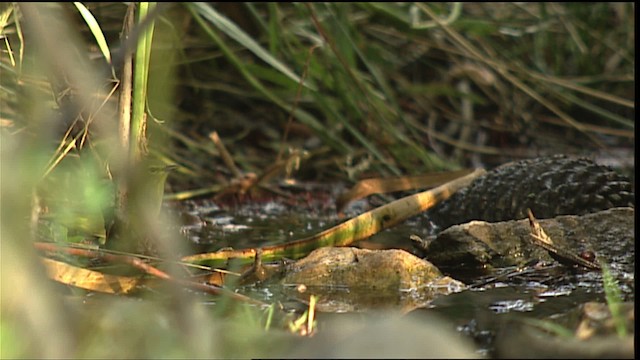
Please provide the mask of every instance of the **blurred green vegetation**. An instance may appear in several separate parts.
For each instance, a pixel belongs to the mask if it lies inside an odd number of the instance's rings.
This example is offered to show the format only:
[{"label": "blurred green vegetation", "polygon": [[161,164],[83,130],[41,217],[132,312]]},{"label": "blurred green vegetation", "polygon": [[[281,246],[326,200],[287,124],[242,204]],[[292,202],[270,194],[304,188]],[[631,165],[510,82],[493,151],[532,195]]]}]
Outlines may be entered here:
[{"label": "blurred green vegetation", "polygon": [[[160,3],[150,12],[155,26],[150,52],[148,93],[143,105],[150,154],[180,167],[168,179],[175,190],[204,188],[228,182],[234,176],[207,135],[216,130],[237,165],[244,171],[259,173],[292,151],[309,151],[295,177],[302,180],[349,181],[365,175],[415,174],[482,164],[492,165],[513,159],[557,152],[591,154],[616,149],[633,149],[635,121],[635,20],[633,3]],[[59,291],[43,280],[43,271],[29,244],[37,238],[35,222],[46,212],[62,218],[100,212],[112,199],[104,191],[118,158],[118,99],[125,50],[135,48],[142,28],[136,27],[128,40],[120,39],[128,6],[123,3],[64,3],[32,4],[4,3],[0,5],[0,111],[2,250],[2,357],[9,356],[234,356],[228,353],[188,348],[202,327],[175,340],[177,354],[163,348],[140,347],[140,352],[127,352],[125,348],[82,347],[75,353],[73,344],[87,340],[78,334],[76,325],[62,314]],[[106,330],[90,329],[96,343]],[[151,321],[136,331],[143,332],[157,325]],[[194,325],[204,319],[191,317],[184,323]],[[170,331],[184,320],[173,320]]]}]

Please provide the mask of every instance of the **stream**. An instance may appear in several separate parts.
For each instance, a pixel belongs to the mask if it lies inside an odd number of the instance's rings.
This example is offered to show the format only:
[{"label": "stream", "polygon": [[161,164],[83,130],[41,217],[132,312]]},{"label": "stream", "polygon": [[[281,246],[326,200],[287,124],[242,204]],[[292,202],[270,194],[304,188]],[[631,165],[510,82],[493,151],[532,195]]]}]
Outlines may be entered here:
[{"label": "stream", "polygon": [[[446,327],[473,343],[475,355],[495,357],[539,355],[546,356],[544,346],[525,353],[515,345],[523,339],[512,338],[511,331],[524,323],[543,320],[571,329],[582,326],[590,315],[587,307],[593,304],[606,304],[602,272],[576,268],[569,268],[552,261],[532,262],[528,264],[490,268],[441,267],[443,273],[470,286],[465,289],[423,300],[413,292],[399,291],[396,297],[388,297],[367,289],[324,289],[323,296],[326,306],[319,308],[318,321],[322,324],[323,318],[332,319],[339,314],[374,314],[380,311],[400,311],[409,319],[433,316],[443,319]],[[313,185],[294,190],[292,198],[263,198],[218,204],[207,199],[179,203],[183,210],[199,220],[192,225],[183,227],[182,231],[190,241],[197,252],[214,251],[228,247],[239,249],[284,243],[315,234],[383,203],[377,196],[351,204],[345,212],[346,218],[338,218],[333,201],[342,188]],[[421,214],[353,246],[371,249],[402,249],[415,254],[419,254],[411,243],[410,236],[424,238],[433,235],[434,231],[425,215]],[[635,248],[632,240],[628,246],[617,250],[625,256],[610,257],[610,271],[617,284],[624,306],[632,305],[627,316],[633,324]],[[306,302],[281,283],[248,284],[238,288],[239,292],[268,303],[278,302],[290,310],[303,310]],[[570,347],[568,354],[573,355],[581,353]],[[608,348],[602,351],[613,351],[617,355],[627,356],[625,352],[619,353]],[[608,329],[595,332],[610,334],[615,331]],[[602,314],[600,323],[606,323]],[[609,326],[600,324],[598,329]]]}]

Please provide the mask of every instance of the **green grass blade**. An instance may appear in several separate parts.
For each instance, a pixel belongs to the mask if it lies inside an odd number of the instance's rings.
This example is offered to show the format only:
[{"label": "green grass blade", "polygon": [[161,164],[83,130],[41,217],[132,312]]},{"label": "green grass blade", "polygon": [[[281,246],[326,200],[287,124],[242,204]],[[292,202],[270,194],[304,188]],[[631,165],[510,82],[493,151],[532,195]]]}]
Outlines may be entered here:
[{"label": "green grass blade", "polygon": [[[296,83],[301,83],[301,78],[297,75],[288,67],[283,63],[274,57],[265,49],[261,46],[234,23],[222,15],[206,3],[194,3],[187,6],[206,19],[220,30],[249,50],[261,59],[269,64],[274,68],[280,71]],[[302,84],[309,89],[316,90],[316,87],[306,81]]]},{"label": "green grass blade", "polygon": [[94,37],[99,48],[105,58],[110,65],[111,63],[111,59],[110,50],[105,37],[100,26],[97,21],[93,15],[82,3],[78,2],[74,2],[74,4],[89,28],[91,32]]},{"label": "green grass blade", "polygon": [[604,118],[610,121],[621,125],[627,128],[631,129],[635,128],[635,119],[627,119],[590,102],[583,100],[567,91],[563,92],[559,91],[555,93],[557,96],[562,97],[566,99],[570,102]]},{"label": "green grass blade", "polygon": [[[230,62],[234,65],[247,81],[267,99],[271,101],[286,111],[291,111],[291,106],[287,103],[275,95],[273,90],[266,89],[263,85],[249,70],[244,62],[239,59],[216,33],[215,31],[208,26],[198,12],[190,7],[196,21],[201,25],[203,29],[220,48]],[[352,150],[348,144],[337,136],[327,131],[325,126],[308,112],[298,108],[295,112],[294,115],[299,121],[313,129],[316,134],[331,147],[343,153],[350,153]]]},{"label": "green grass blade", "polygon": [[[145,119],[144,115],[147,95],[147,89],[151,44],[153,36],[154,22],[150,23],[149,28],[145,29],[138,43],[136,48],[134,72],[134,82],[132,104],[132,116],[130,144],[130,151],[135,154],[134,158],[138,158],[140,150],[144,148],[144,140]],[[155,7],[155,3],[142,2],[139,6],[138,19],[138,24],[142,23],[148,14]]]},{"label": "green grass blade", "polygon": [[604,286],[605,296],[618,336],[622,338],[626,336],[628,332],[625,322],[624,316],[621,312],[620,306],[622,301],[622,299],[618,285],[616,280],[611,273],[608,267],[602,263],[603,288]]}]

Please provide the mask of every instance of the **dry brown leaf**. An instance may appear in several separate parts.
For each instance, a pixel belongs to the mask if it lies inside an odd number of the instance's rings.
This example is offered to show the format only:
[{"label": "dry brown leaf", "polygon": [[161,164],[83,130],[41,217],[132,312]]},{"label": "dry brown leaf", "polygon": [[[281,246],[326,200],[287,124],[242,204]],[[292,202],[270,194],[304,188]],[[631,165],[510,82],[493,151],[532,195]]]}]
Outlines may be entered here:
[{"label": "dry brown leaf", "polygon": [[373,194],[384,193],[434,187],[468,174],[472,172],[472,169],[464,169],[455,171],[441,172],[415,176],[406,176],[390,178],[376,178],[361,180],[351,189],[339,197],[336,203],[337,211],[341,212],[348,203],[368,196]]},{"label": "dry brown leaf", "polygon": [[543,242],[553,245],[553,241],[544,231],[530,209],[527,209],[530,224],[531,228],[531,235]]},{"label": "dry brown leaf", "polygon": [[111,275],[78,267],[62,262],[42,257],[41,261],[45,266],[50,278],[61,283],[93,291],[114,294],[124,294],[128,293],[138,285],[140,278]]}]

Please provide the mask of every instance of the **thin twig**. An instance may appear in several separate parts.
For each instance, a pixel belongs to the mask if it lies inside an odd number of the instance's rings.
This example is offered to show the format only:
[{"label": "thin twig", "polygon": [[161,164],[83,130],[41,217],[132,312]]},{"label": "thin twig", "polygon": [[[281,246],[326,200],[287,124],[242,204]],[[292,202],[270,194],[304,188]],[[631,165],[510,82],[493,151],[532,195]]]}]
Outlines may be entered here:
[{"label": "thin twig", "polygon": [[209,134],[209,138],[211,139],[218,150],[223,161],[236,178],[241,178],[243,175],[242,171],[239,170],[230,154],[227,150],[216,131],[214,131]]},{"label": "thin twig", "polygon": [[276,158],[276,163],[281,160],[284,150],[285,144],[287,140],[289,131],[300,99],[302,88],[308,72],[308,68],[310,63],[311,56],[314,50],[321,45],[316,44],[309,49],[306,61],[303,70],[300,81],[297,89],[296,94],[289,116],[284,132],[280,148],[278,154]]}]

